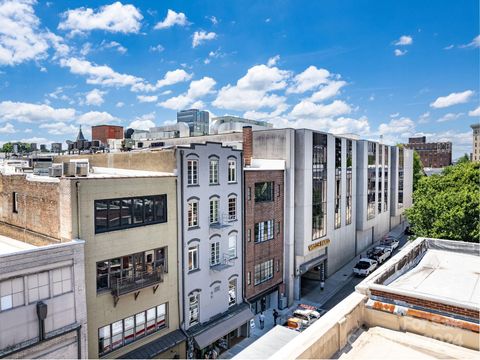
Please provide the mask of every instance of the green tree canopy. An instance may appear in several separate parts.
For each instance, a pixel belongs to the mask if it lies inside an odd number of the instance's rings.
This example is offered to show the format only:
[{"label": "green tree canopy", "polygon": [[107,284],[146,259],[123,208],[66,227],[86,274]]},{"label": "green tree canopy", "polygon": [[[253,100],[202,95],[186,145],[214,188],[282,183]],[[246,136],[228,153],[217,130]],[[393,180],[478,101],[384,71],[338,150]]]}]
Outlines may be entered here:
[{"label": "green tree canopy", "polygon": [[463,162],[456,165],[445,168],[442,174],[421,178],[413,195],[413,206],[405,211],[412,229],[417,236],[476,242],[480,242],[480,162]]},{"label": "green tree canopy", "polygon": [[417,151],[413,151],[413,190],[415,190],[421,178],[425,176],[425,174],[423,170],[423,165],[421,161],[420,156]]}]

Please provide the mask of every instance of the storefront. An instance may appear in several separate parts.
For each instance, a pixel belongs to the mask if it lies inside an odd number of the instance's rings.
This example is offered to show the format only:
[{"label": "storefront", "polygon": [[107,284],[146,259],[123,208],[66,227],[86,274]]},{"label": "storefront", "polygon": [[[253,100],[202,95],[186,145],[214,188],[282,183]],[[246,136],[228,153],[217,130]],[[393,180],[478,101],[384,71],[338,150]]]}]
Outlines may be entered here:
[{"label": "storefront", "polygon": [[269,309],[279,309],[279,294],[278,285],[272,289],[267,290],[263,293],[252,298],[247,300],[251,303],[250,307],[253,313],[256,314]]}]

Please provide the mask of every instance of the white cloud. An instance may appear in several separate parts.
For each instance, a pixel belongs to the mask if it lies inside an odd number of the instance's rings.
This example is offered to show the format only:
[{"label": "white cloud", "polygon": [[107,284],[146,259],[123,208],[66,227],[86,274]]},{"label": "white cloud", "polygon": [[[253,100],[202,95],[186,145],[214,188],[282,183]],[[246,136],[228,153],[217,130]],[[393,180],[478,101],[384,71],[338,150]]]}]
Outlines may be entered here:
[{"label": "white cloud", "polygon": [[424,124],[429,122],[430,112],[425,112],[424,114],[420,115],[419,120],[418,118],[418,123],[420,124]]},{"label": "white cloud", "polygon": [[448,113],[446,114],[437,120],[437,122],[443,122],[455,120],[464,115],[464,113]]},{"label": "white cloud", "polygon": [[102,48],[110,49],[109,48],[117,50],[119,53],[124,54],[127,52],[127,48],[126,48],[119,43],[115,41],[108,42],[102,41],[101,45],[101,49]]},{"label": "white cloud", "polygon": [[162,92],[161,91],[160,95],[168,95],[172,93],[172,90],[166,90]]},{"label": "white cloud", "polygon": [[475,48],[480,48],[480,35],[478,35],[469,43],[465,45],[460,45],[460,48],[470,48],[468,47]]},{"label": "white cloud", "polygon": [[407,50],[403,50],[403,51],[399,49],[395,49],[394,52],[395,56],[403,56],[408,52]]},{"label": "white cloud", "polygon": [[160,44],[159,44],[155,46],[150,46],[149,51],[154,52],[159,52],[157,53],[163,52],[165,48]]},{"label": "white cloud", "polygon": [[94,9],[82,7],[73,10],[69,10],[62,14],[63,21],[60,22],[58,28],[62,30],[70,30],[73,34],[92,31],[93,30],[102,30],[117,33],[138,33],[140,29],[143,17],[138,9],[134,6],[129,4],[124,5],[118,1],[112,4],[103,6],[96,11]]},{"label": "white cloud", "polygon": [[347,83],[344,81],[331,81],[331,82],[324,86],[319,90],[313,93],[309,100],[313,102],[320,102],[332,97],[333,97],[339,94],[342,87],[344,87]]},{"label": "white cloud", "polygon": [[210,16],[205,18],[209,19],[212,23],[213,25],[217,25],[219,21],[218,20],[215,16]]},{"label": "white cloud", "polygon": [[453,46],[455,45],[451,44],[449,45],[445,47],[444,46],[444,50],[450,50],[455,47]]},{"label": "white cloud", "polygon": [[329,118],[347,114],[351,112],[351,107],[346,103],[344,101],[338,100],[326,105],[320,104],[316,104],[307,100],[302,100],[301,102],[294,106],[290,114],[293,118],[298,119],[302,118],[307,119],[314,119]]},{"label": "white cloud", "polygon": [[168,99],[158,104],[160,106],[171,109],[176,110],[183,109],[189,106],[196,108],[203,108],[204,104],[200,101],[197,100],[213,92],[213,88],[217,82],[215,80],[209,77],[205,77],[201,79],[191,82],[188,91],[185,93]]},{"label": "white cloud", "polygon": [[153,95],[151,96],[137,95],[137,98],[139,102],[144,103],[156,102],[158,100],[158,96]]},{"label": "white cloud", "polygon": [[111,123],[114,122],[118,122],[119,120],[107,112],[90,111],[79,116],[78,115],[77,122],[78,124],[91,126]]},{"label": "white cloud", "polygon": [[106,92],[98,90],[99,89],[94,89],[92,90],[86,94],[85,100],[85,104],[90,105],[99,106],[104,103],[103,95],[107,94],[106,93]]},{"label": "white cloud", "polygon": [[443,108],[455,105],[457,104],[466,103],[474,93],[472,90],[466,90],[466,91],[459,93],[452,93],[447,96],[442,97],[438,97],[434,102],[430,104],[431,107],[436,108]]},{"label": "white cloud", "polygon": [[468,112],[468,115],[473,117],[476,116],[480,116],[480,106],[477,107],[477,108]]},{"label": "white cloud", "polygon": [[4,101],[0,103],[0,121],[14,121],[14,120],[22,122],[49,121],[68,121],[74,119],[75,115],[75,109],[69,108],[53,108],[47,105],[43,104],[40,105],[36,104],[21,102]]},{"label": "white cloud", "polygon": [[0,127],[0,133],[3,134],[12,134],[16,132],[15,128],[14,127],[11,123],[7,123],[2,127]]},{"label": "white cloud", "polygon": [[87,42],[83,44],[81,50],[80,48],[80,53],[82,56],[86,56],[91,52],[92,48],[92,44],[88,42]]},{"label": "white cloud", "polygon": [[[379,134],[386,136],[386,141],[394,142],[394,143],[399,141],[394,138],[398,136],[403,138],[407,137],[415,132],[415,124],[410,118],[406,117],[402,117],[397,119],[397,118],[393,119],[388,123],[380,123],[378,130]],[[391,137],[388,136],[391,135]]]},{"label": "white cloud", "polygon": [[287,88],[287,93],[303,93],[310,90],[314,89],[321,85],[329,82],[330,72],[325,69],[318,69],[314,66],[310,66],[301,73],[295,76],[293,80],[294,84],[288,89]]},{"label": "white cloud", "polygon": [[185,70],[181,69],[177,69],[172,71],[167,71],[163,79],[157,81],[156,86],[158,88],[171,85],[178,83],[187,81],[191,79],[192,78],[192,74],[187,73]]},{"label": "white cloud", "polygon": [[210,40],[214,40],[217,36],[218,35],[214,32],[207,32],[202,30],[200,31],[195,31],[193,35],[192,46],[194,48],[200,45],[204,42]]},{"label": "white cloud", "polygon": [[280,55],[275,55],[275,56],[268,59],[267,66],[270,67],[275,66],[280,59]]},{"label": "white cloud", "polygon": [[135,118],[128,126],[128,128],[131,128],[139,130],[149,130],[149,128],[154,127],[157,125],[154,123],[155,119],[155,112],[152,112]]},{"label": "white cloud", "polygon": [[168,9],[166,18],[162,21],[157,23],[154,28],[155,30],[169,28],[175,25],[182,26],[188,25],[189,23],[184,13],[177,13],[174,11],[170,9]]},{"label": "white cloud", "polygon": [[124,102],[120,102],[122,101],[118,102],[117,102],[115,106],[119,108],[121,108],[125,105]]},{"label": "white cloud", "polygon": [[413,39],[411,36],[407,35],[402,35],[394,44],[394,45],[401,46],[411,45],[413,43]]},{"label": "white cloud", "polygon": [[77,134],[78,130],[79,129],[75,126],[71,124],[66,124],[62,122],[56,122],[54,123],[49,123],[41,124],[38,128],[46,129],[49,134],[57,135],[76,134]]}]

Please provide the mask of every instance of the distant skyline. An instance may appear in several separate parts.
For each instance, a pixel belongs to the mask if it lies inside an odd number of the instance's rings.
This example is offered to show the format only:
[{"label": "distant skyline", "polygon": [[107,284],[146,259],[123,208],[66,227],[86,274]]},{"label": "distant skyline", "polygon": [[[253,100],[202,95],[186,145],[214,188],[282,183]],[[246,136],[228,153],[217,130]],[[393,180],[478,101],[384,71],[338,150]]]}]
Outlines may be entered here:
[{"label": "distant skyline", "polygon": [[427,141],[452,140],[454,158],[471,152],[472,136],[470,125],[480,121],[479,88],[480,46],[479,1],[443,1],[439,2],[397,1],[245,1],[129,1],[125,2],[83,1],[0,1],[0,142],[17,141],[47,143],[74,139],[81,124],[86,137],[90,137],[90,125],[109,123],[142,129],[176,121],[176,111],[192,107],[210,111],[211,116],[233,115],[270,121],[275,127],[304,127],[341,134],[354,133],[364,138],[379,140],[381,134],[385,143],[407,142],[408,136],[427,136]]}]

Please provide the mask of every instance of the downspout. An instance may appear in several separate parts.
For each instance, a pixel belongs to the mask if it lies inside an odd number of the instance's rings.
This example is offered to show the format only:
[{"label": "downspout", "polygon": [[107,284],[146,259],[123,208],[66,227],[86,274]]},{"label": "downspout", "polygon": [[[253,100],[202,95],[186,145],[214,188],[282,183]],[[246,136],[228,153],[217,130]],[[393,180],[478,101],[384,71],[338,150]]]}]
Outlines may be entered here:
[{"label": "downspout", "polygon": [[77,180],[75,184],[76,188],[76,199],[77,217],[77,238],[80,239],[81,239],[80,232],[80,227],[81,229],[80,222],[80,211],[79,198],[80,182],[78,181]]},{"label": "downspout", "polygon": [[77,328],[76,333],[77,331],[77,358],[79,359],[83,358],[81,356],[81,325]]},{"label": "downspout", "polygon": [[180,178],[180,184],[178,188],[180,193],[180,201],[176,201],[179,205],[177,211],[177,216],[180,216],[180,229],[181,240],[180,245],[181,253],[177,255],[181,257],[181,261],[182,269],[179,275],[181,275],[182,286],[181,290],[182,294],[179,293],[178,300],[179,306],[179,310],[180,326],[183,330],[185,324],[184,307],[185,277],[185,272],[184,245],[184,218],[183,214],[184,198],[184,192],[183,188],[184,184],[183,175],[184,150],[180,150],[180,164],[179,168],[177,172],[177,187],[178,185],[178,178]]}]

